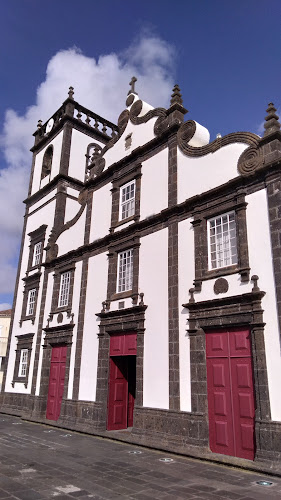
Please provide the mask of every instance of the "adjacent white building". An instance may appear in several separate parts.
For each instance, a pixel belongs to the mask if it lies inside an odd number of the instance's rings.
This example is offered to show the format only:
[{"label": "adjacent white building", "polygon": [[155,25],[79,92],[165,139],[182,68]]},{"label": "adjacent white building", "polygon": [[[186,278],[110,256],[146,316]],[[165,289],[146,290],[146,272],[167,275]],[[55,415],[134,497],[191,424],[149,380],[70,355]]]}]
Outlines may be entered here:
[{"label": "adjacent white building", "polygon": [[[268,107],[263,138],[249,132],[236,132],[210,142],[209,130],[192,120],[183,121],[186,113],[178,86],[174,87],[169,109],[153,108],[138,97],[132,80],[124,111],[120,115],[117,126],[80,105],[73,98],[73,87],[69,91],[69,96],[46,124],[39,121],[32,150],[33,156],[12,322],[9,341],[9,356],[0,399],[0,411],[20,415],[33,420],[102,435],[113,435],[121,439],[193,455],[219,459],[223,453],[234,463],[250,460],[278,460],[281,440],[281,400],[279,393],[281,382],[280,335],[281,313],[281,176],[281,137],[279,120],[272,102]],[[127,434],[115,432],[127,428]]]}]

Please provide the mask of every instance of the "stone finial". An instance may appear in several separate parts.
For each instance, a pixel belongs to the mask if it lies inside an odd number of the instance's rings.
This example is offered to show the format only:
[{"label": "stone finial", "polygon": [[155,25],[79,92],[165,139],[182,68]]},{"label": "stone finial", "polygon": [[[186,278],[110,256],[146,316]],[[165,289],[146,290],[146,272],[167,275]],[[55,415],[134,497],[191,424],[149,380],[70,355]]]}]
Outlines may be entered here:
[{"label": "stone finial", "polygon": [[269,103],[268,106],[267,110],[266,110],[268,114],[265,118],[264,129],[265,127],[264,136],[265,137],[272,133],[280,130],[280,126],[279,117],[276,113],[276,109],[273,104],[274,103]]},{"label": "stone finial", "polygon": [[190,288],[189,291],[190,296],[189,303],[195,303],[194,292],[195,292],[195,288]]},{"label": "stone finial", "polygon": [[38,120],[37,127],[39,130],[42,126],[42,120]]},{"label": "stone finial", "polygon": [[70,99],[73,99],[74,92],[74,88],[71,86],[70,85],[68,95]]},{"label": "stone finial", "polygon": [[182,96],[180,90],[179,86],[176,84],[173,89],[173,92],[171,96],[170,105],[171,106],[175,104],[178,104],[182,106],[183,104]]},{"label": "stone finial", "polygon": [[253,281],[253,286],[252,291],[254,292],[258,292],[260,291],[260,287],[259,289],[258,284],[259,276],[255,275],[254,274],[251,278],[252,283]]},{"label": "stone finial", "polygon": [[128,91],[128,95],[132,93],[138,95],[138,94],[135,89],[135,84],[137,80],[137,79],[134,75],[131,79],[131,80],[129,84],[131,87],[132,88]]}]

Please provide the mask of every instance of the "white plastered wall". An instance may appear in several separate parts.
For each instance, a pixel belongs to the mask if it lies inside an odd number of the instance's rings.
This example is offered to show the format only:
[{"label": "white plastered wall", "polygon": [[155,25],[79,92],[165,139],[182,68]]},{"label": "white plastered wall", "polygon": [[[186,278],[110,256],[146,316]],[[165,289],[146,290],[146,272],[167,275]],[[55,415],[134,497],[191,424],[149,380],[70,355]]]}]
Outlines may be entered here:
[{"label": "white plastered wall", "polygon": [[60,167],[61,151],[62,145],[63,131],[60,131],[58,135],[51,141],[36,155],[34,172],[33,176],[32,189],[31,194],[33,194],[39,190],[40,188],[41,177],[43,156],[47,148],[51,145],[53,146],[53,155],[51,173],[49,180],[52,180],[59,172]]},{"label": "white plastered wall", "polygon": [[88,145],[93,143],[98,144],[103,148],[104,144],[101,142],[73,128],[72,131],[71,148],[70,155],[69,168],[68,175],[83,182],[85,177],[86,157],[87,149]]},{"label": "white plastered wall", "polygon": [[77,337],[78,322],[79,306],[81,286],[82,265],[82,261],[76,263],[75,271],[74,276],[74,282],[72,304],[72,308],[71,308],[74,313],[74,324],[71,350],[69,372],[68,395],[67,397],[70,399],[72,398],[73,388],[74,372],[75,362],[75,356]]},{"label": "white plastered wall", "polygon": [[188,313],[187,309],[182,307],[182,304],[187,302],[189,298],[188,290],[192,285],[194,277],[194,234],[193,227],[191,224],[191,218],[178,223],[178,281],[179,303],[179,347],[180,369],[180,407],[181,411],[191,411],[191,388],[190,365],[190,340],[187,331],[188,326],[187,321],[188,317]]},{"label": "white plastered wall", "polygon": [[[5,388],[5,392],[30,393],[31,389],[32,377],[34,361],[36,340],[37,335],[39,314],[42,292],[42,287],[44,276],[44,271],[42,268],[42,275],[40,280],[40,284],[37,301],[36,316],[34,324],[29,320],[27,320],[22,323],[22,327],[19,326],[19,322],[21,318],[23,298],[24,284],[22,280],[25,276],[28,265],[30,238],[27,234],[38,228],[43,224],[47,224],[45,243],[47,242],[53,224],[55,205],[55,201],[52,201],[33,214],[28,217],[26,232],[24,243],[20,273],[14,317],[13,327],[7,371],[7,375]],[[25,334],[28,333],[34,333],[33,342],[33,347],[30,360],[29,377],[29,381],[26,389],[23,384],[15,383],[14,389],[11,384],[13,377],[17,342],[16,335]]]},{"label": "white plastered wall", "polygon": [[[75,241],[75,248],[81,247],[84,243],[85,220],[86,216],[86,206],[83,212],[75,224],[68,229],[63,232],[59,237],[56,242],[58,246],[58,256],[62,255],[74,249],[73,244]],[[81,206],[77,202],[77,209],[76,214]]]},{"label": "white plastered wall", "polygon": [[81,205],[76,201],[70,198],[67,198],[66,200],[65,215],[64,223],[71,221],[76,215],[81,207]]},{"label": "white plastered wall", "polygon": [[141,194],[140,217],[144,219],[152,215],[160,212],[168,206],[168,150],[167,148],[142,163]]},{"label": "white plastered wall", "polygon": [[[43,322],[43,329],[47,324],[47,322],[51,308],[53,288],[53,283],[54,279],[53,276],[54,272],[50,272],[48,276],[48,280],[46,292],[46,296],[44,313]],[[35,395],[38,396],[40,393],[41,371],[42,367],[43,349],[45,334],[43,330],[39,354],[38,366]]]},{"label": "white plastered wall", "polygon": [[97,190],[93,193],[92,216],[91,220],[90,237],[90,242],[96,240],[105,236],[109,233],[109,229],[111,225],[111,208],[112,202],[111,189],[112,185],[109,183]]},{"label": "white plastered wall", "polygon": [[197,158],[185,156],[178,148],[178,204],[191,197],[207,191],[227,182],[231,179],[237,177],[237,163],[239,158],[242,153],[248,146],[244,144],[237,143],[226,146],[213,153]]},{"label": "white plastered wall", "polygon": [[97,369],[99,339],[98,341],[99,325],[99,320],[95,314],[101,310],[102,304],[106,297],[107,287],[108,261],[106,253],[102,253],[89,259],[87,289],[84,322],[84,326],[83,341],[81,359],[80,385],[78,400],[91,401],[95,401],[96,397]]},{"label": "white plastered wall", "polygon": [[247,217],[249,257],[251,273],[259,276],[258,287],[267,293],[262,300],[263,317],[265,324],[264,335],[270,400],[272,420],[281,421],[281,399],[280,395],[281,377],[280,334],[278,320],[276,302],[275,285],[273,269],[269,221],[268,218],[268,208],[266,190],[261,190],[246,197],[247,207]]},{"label": "white plastered wall", "polygon": [[[118,161],[124,157],[129,155],[132,151],[138,147],[143,145],[150,141],[155,137],[154,130],[154,125],[157,119],[157,117],[151,119],[147,122],[139,125],[135,125],[129,120],[128,124],[124,132],[117,142],[105,153],[104,157],[106,161],[106,165],[105,168],[108,168],[112,164]],[[125,147],[125,139],[130,133],[132,142],[130,147],[127,150]],[[153,108],[149,105],[145,105],[146,112]],[[142,116],[143,112],[139,115]]]},{"label": "white plastered wall", "polygon": [[169,343],[168,320],[168,229],[164,229],[144,237],[141,241],[139,259],[139,290],[144,293],[144,302],[149,305],[145,312],[144,356],[143,367],[143,406],[148,407],[165,409],[169,409]]}]

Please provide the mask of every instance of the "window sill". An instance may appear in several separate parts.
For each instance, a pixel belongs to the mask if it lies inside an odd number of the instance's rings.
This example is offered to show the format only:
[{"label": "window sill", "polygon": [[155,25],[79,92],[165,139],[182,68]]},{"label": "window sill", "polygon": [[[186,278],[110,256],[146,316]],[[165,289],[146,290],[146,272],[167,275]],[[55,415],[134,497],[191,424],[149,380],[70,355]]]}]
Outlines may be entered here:
[{"label": "window sill", "polygon": [[34,315],[29,315],[31,316],[27,316],[21,317],[21,318],[19,322],[20,326],[22,326],[22,324],[25,320],[26,321],[30,320],[32,323],[33,326],[35,321],[36,316]]},{"label": "window sill", "polygon": [[241,278],[241,282],[248,282],[249,280],[249,276],[250,268],[248,267],[243,267],[235,265],[220,268],[206,271],[204,275],[199,279],[195,279],[194,282],[195,291],[201,291],[202,282],[205,281],[216,278],[229,275],[236,274],[240,274]]},{"label": "window sill", "polygon": [[126,218],[127,219],[119,220],[117,223],[110,227],[110,233],[114,232],[115,229],[119,227],[128,223],[129,222],[135,222],[139,221],[140,216],[135,214],[131,216]]},{"label": "window sill", "polygon": [[121,299],[128,298],[132,297],[133,293],[132,289],[127,291],[121,292],[117,292],[112,295],[110,299],[110,301],[117,300]]},{"label": "window sill", "polygon": [[27,388],[28,382],[28,381],[27,377],[16,377],[15,379],[14,377],[11,383],[12,387],[14,388],[15,383],[20,383],[24,384],[25,388]]}]

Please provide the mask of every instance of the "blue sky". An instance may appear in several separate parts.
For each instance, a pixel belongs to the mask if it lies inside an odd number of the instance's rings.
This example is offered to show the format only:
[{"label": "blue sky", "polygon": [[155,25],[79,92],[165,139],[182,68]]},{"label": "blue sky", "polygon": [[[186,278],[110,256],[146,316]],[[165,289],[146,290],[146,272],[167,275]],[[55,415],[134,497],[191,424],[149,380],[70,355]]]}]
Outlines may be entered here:
[{"label": "blue sky", "polygon": [[128,78],[134,70],[138,75],[137,89],[141,97],[155,105],[167,105],[173,84],[178,83],[182,91],[185,106],[189,111],[186,119],[194,119],[209,128],[212,140],[219,131],[222,135],[239,130],[259,132],[268,102],[273,101],[277,108],[281,109],[281,0],[237,0],[233,2],[222,0],[144,0],[140,2],[129,0],[109,0],[105,2],[90,0],[49,0],[45,2],[34,0],[10,0],[1,4],[0,56],[1,80],[0,111],[1,120],[0,137],[0,227],[2,238],[0,261],[0,304],[11,304],[23,211],[21,200],[25,197],[31,159],[28,149],[32,146],[32,134],[39,118],[46,120],[55,110],[66,96],[68,87],[75,79],[75,99],[110,119],[117,121],[118,115],[123,110],[128,87]]}]

